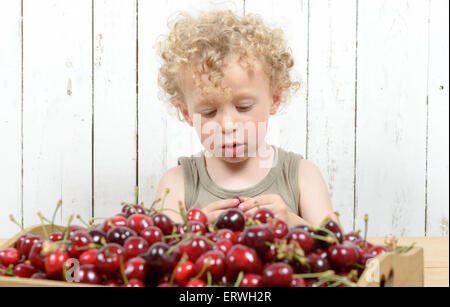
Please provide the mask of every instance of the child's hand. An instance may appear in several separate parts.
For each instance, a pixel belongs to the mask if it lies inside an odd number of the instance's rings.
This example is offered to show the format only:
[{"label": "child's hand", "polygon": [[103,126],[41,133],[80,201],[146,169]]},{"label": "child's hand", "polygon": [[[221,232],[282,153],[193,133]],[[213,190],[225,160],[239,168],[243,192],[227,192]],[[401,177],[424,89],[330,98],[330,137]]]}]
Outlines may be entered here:
[{"label": "child's hand", "polygon": [[277,194],[269,194],[265,195],[261,195],[253,198],[248,198],[237,207],[244,212],[246,216],[251,216],[257,211],[259,207],[265,207],[273,212],[276,218],[283,219],[286,223],[288,220],[288,213],[287,206],[282,198]]},{"label": "child's hand", "polygon": [[224,200],[220,200],[212,203],[203,208],[202,209],[202,210],[206,215],[208,219],[208,223],[211,224],[215,224],[218,217],[222,212],[228,209],[238,207],[236,206],[240,203],[238,199],[228,199]]}]

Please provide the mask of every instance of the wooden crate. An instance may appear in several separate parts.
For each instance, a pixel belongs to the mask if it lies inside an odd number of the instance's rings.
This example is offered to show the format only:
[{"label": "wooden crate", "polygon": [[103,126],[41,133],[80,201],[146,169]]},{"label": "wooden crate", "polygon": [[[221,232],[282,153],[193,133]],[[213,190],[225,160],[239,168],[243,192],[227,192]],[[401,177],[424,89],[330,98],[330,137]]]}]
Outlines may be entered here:
[{"label": "wooden crate", "polygon": [[[387,253],[377,256],[374,261],[362,274],[358,283],[360,287],[424,287],[424,263],[423,248],[419,247],[414,247],[406,253],[401,254]],[[0,286],[29,287],[93,287],[90,285],[58,281],[36,280],[14,277],[0,277]],[[36,225],[26,229],[7,241],[0,245],[0,250],[9,247],[14,247],[19,237],[25,233],[33,234],[43,236],[43,230],[41,225]],[[47,232],[51,233],[51,225],[45,225]],[[60,226],[55,226],[60,230],[65,228]],[[97,288],[102,286],[93,286]]]}]

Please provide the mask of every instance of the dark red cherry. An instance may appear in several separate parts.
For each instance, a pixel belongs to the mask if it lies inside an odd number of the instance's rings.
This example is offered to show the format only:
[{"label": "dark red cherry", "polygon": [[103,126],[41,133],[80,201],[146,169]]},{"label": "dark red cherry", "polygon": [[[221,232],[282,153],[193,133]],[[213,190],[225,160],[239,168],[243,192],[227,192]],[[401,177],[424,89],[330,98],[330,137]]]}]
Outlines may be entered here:
[{"label": "dark red cherry", "polygon": [[306,287],[307,285],[306,281],[302,278],[296,277],[298,278],[293,278],[291,282],[290,287]]},{"label": "dark red cherry", "polygon": [[103,230],[94,228],[94,229],[89,230],[88,233],[91,236],[93,243],[101,245],[103,245],[103,239],[106,243],[106,234]]},{"label": "dark red cherry", "polygon": [[353,267],[357,263],[358,259],[357,255],[352,247],[347,245],[342,244],[340,245],[334,245],[329,247],[328,252],[328,257],[330,260],[332,267],[338,270],[345,270]]},{"label": "dark red cherry", "polygon": [[307,255],[307,263],[309,264],[310,268],[307,272],[315,273],[324,272],[330,269],[330,264],[327,258],[323,258],[317,254],[313,253],[311,253]]},{"label": "dark red cherry", "polygon": [[262,275],[263,282],[264,286],[269,287],[287,287],[291,284],[293,276],[293,270],[291,266],[285,263],[276,263],[268,264],[264,269]]},{"label": "dark red cherry", "polygon": [[219,216],[217,220],[216,225],[219,229],[229,229],[233,231],[241,231],[244,229],[245,225],[245,217],[244,213],[240,210],[235,208],[231,208],[222,212]]},{"label": "dark red cherry", "polygon": [[46,257],[41,254],[42,249],[44,242],[44,240],[37,240],[33,245],[29,254],[29,260],[34,267],[40,270],[45,270],[45,263]]},{"label": "dark red cherry", "polygon": [[128,238],[133,236],[137,236],[137,233],[133,230],[127,227],[123,227],[117,226],[113,228],[112,228],[108,231],[107,236],[106,238],[108,243],[116,243],[123,246],[123,245]]},{"label": "dark red cherry", "polygon": [[243,235],[242,244],[249,246],[255,249],[260,255],[264,255],[265,251],[270,247],[266,244],[274,242],[274,234],[272,228],[267,225],[262,225],[258,225],[246,227],[244,231],[243,230]]},{"label": "dark red cherry", "polygon": [[163,235],[168,235],[172,234],[173,229],[175,225],[173,221],[167,216],[161,213],[156,213],[151,217],[154,225],[155,226],[161,229],[161,231],[165,234]]},{"label": "dark red cherry", "polygon": [[159,242],[152,245],[146,253],[139,255],[147,262],[147,270],[149,275],[152,279],[157,281],[165,274],[172,271],[178,262],[181,256],[177,248],[169,253],[171,247],[165,243]]},{"label": "dark red cherry", "polygon": [[79,258],[80,255],[87,249],[89,245],[93,243],[93,240],[91,236],[84,230],[78,230],[73,233],[71,238],[72,244],[73,245],[70,245],[68,249],[68,253],[71,258]]},{"label": "dark red cherry", "polygon": [[129,218],[131,215],[136,214],[143,214],[145,215],[147,213],[145,209],[145,208],[140,205],[135,204],[133,205],[124,205],[122,209],[122,213],[124,214],[125,218]]}]

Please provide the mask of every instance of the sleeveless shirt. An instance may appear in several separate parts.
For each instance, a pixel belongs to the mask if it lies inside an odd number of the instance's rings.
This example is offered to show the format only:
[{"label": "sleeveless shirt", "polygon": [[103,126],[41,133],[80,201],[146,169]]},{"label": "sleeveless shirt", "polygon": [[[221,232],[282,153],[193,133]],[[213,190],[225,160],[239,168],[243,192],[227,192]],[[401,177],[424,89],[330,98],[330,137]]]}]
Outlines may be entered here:
[{"label": "sleeveless shirt", "polygon": [[229,199],[235,196],[246,197],[254,197],[267,194],[279,194],[287,206],[288,211],[300,216],[298,209],[299,198],[298,175],[298,171],[299,163],[303,156],[299,154],[287,151],[277,146],[272,146],[275,152],[275,158],[276,164],[272,167],[267,175],[259,182],[251,187],[237,190],[231,190],[220,187],[210,178],[206,168],[204,156],[204,151],[190,157],[178,157],[178,165],[182,166],[184,180],[185,194],[185,202],[186,210],[193,208],[197,208],[201,209],[213,202],[220,200]]}]

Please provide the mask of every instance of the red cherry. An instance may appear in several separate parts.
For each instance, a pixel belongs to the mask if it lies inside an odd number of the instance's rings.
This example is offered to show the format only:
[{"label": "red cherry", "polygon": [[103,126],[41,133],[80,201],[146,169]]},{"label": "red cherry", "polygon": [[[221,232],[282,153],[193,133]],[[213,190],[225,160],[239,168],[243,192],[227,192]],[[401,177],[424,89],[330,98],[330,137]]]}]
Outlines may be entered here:
[{"label": "red cherry", "polygon": [[316,242],[309,233],[304,230],[300,228],[293,228],[290,232],[287,237],[289,241],[293,240],[297,242],[301,247],[305,253],[306,254],[313,250],[316,244]]},{"label": "red cherry", "polygon": [[129,283],[124,284],[123,287],[135,287],[133,288],[140,287],[138,288],[142,287],[145,287],[145,285],[141,280],[137,279],[132,279],[127,282]]},{"label": "red cherry", "polygon": [[277,244],[278,246],[280,243],[280,239],[276,238],[274,238],[273,244],[269,246],[267,250],[265,251],[264,256],[263,258],[265,262],[272,262],[274,261],[276,256],[277,256],[278,250]]},{"label": "red cherry", "polygon": [[148,251],[149,247],[149,245],[146,240],[140,237],[134,236],[135,237],[130,237],[125,241],[124,246],[125,255],[126,259],[132,258],[144,253]]},{"label": "red cherry", "polygon": [[79,231],[82,231],[87,233],[87,229],[86,231],[83,227],[76,225],[71,225],[69,228],[68,239],[71,240],[74,234]]},{"label": "red cherry", "polygon": [[176,268],[175,279],[176,284],[183,287],[188,282],[190,278],[194,277],[196,273],[195,266],[193,262],[188,260],[183,263]]},{"label": "red cherry", "polygon": [[235,238],[235,233],[232,231],[228,229],[220,229],[217,233],[216,235],[218,239],[226,239],[232,242],[233,244],[236,243]]},{"label": "red cherry", "polygon": [[19,252],[22,256],[23,254],[22,249],[22,245],[25,240],[29,235],[30,234],[23,234],[25,235],[21,235],[18,239],[15,245],[15,247]]},{"label": "red cherry", "polygon": [[275,219],[268,223],[268,224],[272,229],[274,233],[275,238],[283,239],[289,232],[289,227],[285,221],[279,219]]},{"label": "red cherry", "polygon": [[220,214],[217,220],[216,225],[219,229],[229,229],[233,231],[242,231],[244,228],[246,219],[244,213],[240,210],[236,208],[232,208],[224,211]]},{"label": "red cherry", "polygon": [[234,234],[234,242],[232,243],[237,244],[243,244],[243,232],[239,231],[235,231]]},{"label": "red cherry", "polygon": [[196,273],[199,274],[203,269],[206,265],[206,268],[205,272],[200,278],[206,279],[207,273],[205,273],[210,272],[213,280],[218,281],[222,277],[225,272],[225,256],[222,252],[213,250],[205,253],[200,256],[197,260],[195,264],[196,269]]},{"label": "red cherry", "polygon": [[238,244],[233,246],[227,255],[227,268],[230,272],[230,274],[234,275],[242,271],[246,273],[259,273],[262,267],[262,263],[255,250],[247,246],[240,244]]},{"label": "red cherry", "polygon": [[333,267],[339,270],[344,270],[348,269],[352,267],[357,263],[358,259],[357,255],[352,247],[348,245],[340,244],[342,245],[334,245],[329,247],[328,252],[328,256]]},{"label": "red cherry", "polygon": [[205,225],[207,224],[207,217],[204,212],[199,209],[195,208],[191,208],[187,213],[187,220],[190,221],[194,221],[199,222]]},{"label": "red cherry", "polygon": [[296,277],[298,278],[293,278],[291,282],[290,287],[306,287],[307,285],[306,281],[302,278],[300,278]]},{"label": "red cherry", "polygon": [[178,287],[177,285],[168,283],[167,281],[166,283],[162,283],[157,285],[157,287]]},{"label": "red cherry", "polygon": [[203,280],[199,279],[195,279],[193,280],[192,280],[187,283],[186,283],[185,287],[206,287],[206,283]]},{"label": "red cherry", "polygon": [[144,229],[148,227],[153,226],[153,222],[151,218],[149,216],[142,214],[133,214],[127,218],[127,227],[131,229],[138,233],[139,233]]},{"label": "red cherry", "polygon": [[122,227],[127,226],[127,220],[125,217],[121,216],[115,216],[113,217],[108,219],[103,222],[100,229],[104,231],[104,233],[108,233],[108,232],[112,227],[117,226]]},{"label": "red cherry", "polygon": [[124,257],[124,252],[123,248],[119,244],[113,243],[109,243],[98,252],[95,264],[96,269],[101,273],[104,273],[110,275],[115,273],[119,270],[120,266],[120,256]]},{"label": "red cherry", "polygon": [[361,257],[360,255],[359,263],[363,265],[367,265],[369,261],[370,260],[381,254],[386,252],[386,248],[382,246],[372,246],[372,247],[362,252]]},{"label": "red cherry", "polygon": [[34,273],[30,278],[31,279],[46,280],[48,279],[48,276],[43,272],[36,272],[38,273]]},{"label": "red cherry", "polygon": [[133,214],[146,214],[146,212],[145,208],[140,205],[135,204],[130,206],[128,205],[124,205],[122,209],[122,214],[127,218]]},{"label": "red cherry", "polygon": [[275,218],[274,213],[269,209],[262,207],[264,208],[259,208],[254,214],[252,218],[254,219],[252,220],[257,220],[264,224],[271,220]]},{"label": "red cherry", "polygon": [[257,274],[247,273],[246,275],[245,273],[240,284],[240,287],[263,287],[262,276]]},{"label": "red cherry", "polygon": [[102,279],[99,273],[95,270],[95,266],[91,264],[84,264],[86,265],[81,265],[78,271],[78,275],[77,276],[80,283],[87,284],[91,284],[98,285],[102,284]]},{"label": "red cherry", "polygon": [[39,240],[34,243],[29,254],[29,259],[32,265],[36,268],[40,270],[45,270],[45,263],[46,257],[41,254],[42,249],[44,241],[45,240]]},{"label": "red cherry", "polygon": [[150,248],[154,243],[161,242],[165,242],[163,233],[158,227],[154,226],[151,226],[141,231],[140,234],[141,237],[146,240]]},{"label": "red cherry", "polygon": [[29,258],[29,254],[34,243],[37,241],[41,240],[40,236],[28,235],[22,241],[18,250],[21,255],[25,255],[28,259]]},{"label": "red cherry", "polygon": [[48,237],[50,241],[55,242],[56,242],[60,241],[64,239],[64,235],[60,232],[55,232],[57,233],[50,233]]},{"label": "red cherry", "polygon": [[268,264],[264,269],[262,275],[263,282],[264,286],[269,287],[287,287],[291,284],[293,276],[293,270],[291,266],[285,263],[274,263],[272,264]]},{"label": "red cherry", "polygon": [[[187,223],[190,228],[190,232],[194,234],[205,235],[207,231],[207,230],[204,224],[201,223],[196,221],[191,221]],[[181,226],[178,233],[180,234],[184,234],[188,232],[188,227],[185,225],[179,225]]]},{"label": "red cherry", "polygon": [[84,252],[80,255],[79,260],[80,265],[85,265],[90,264],[95,265],[96,259],[99,252],[99,250],[95,249],[91,249]]},{"label": "red cherry", "polygon": [[128,260],[124,265],[124,272],[128,279],[138,279],[144,282],[147,276],[147,266],[146,262],[143,258],[137,257]]},{"label": "red cherry", "polygon": [[351,232],[344,235],[344,240],[347,241],[354,241],[358,239],[362,239],[361,238],[359,234],[361,232],[357,231],[355,232]]},{"label": "red cherry", "polygon": [[18,263],[21,258],[21,256],[19,252],[16,248],[7,248],[5,249],[0,251],[0,263],[4,265],[5,266],[13,265],[14,266]]},{"label": "red cherry", "polygon": [[68,251],[70,257],[74,258],[78,258],[81,254],[84,250],[85,251],[88,246],[88,245],[93,243],[93,240],[91,236],[84,230],[78,230],[73,233],[71,237],[72,245],[69,246]]},{"label": "red cherry", "polygon": [[62,280],[63,276],[63,272],[64,266],[68,266],[67,262],[70,258],[65,254],[60,252],[51,252],[46,259],[45,264],[45,271],[48,277],[52,279]]},{"label": "red cherry", "polygon": [[25,278],[29,278],[34,274],[38,272],[39,272],[39,270],[29,264],[22,263],[15,266],[13,271],[15,276]]},{"label": "red cherry", "polygon": [[216,250],[220,251],[224,253],[225,256],[233,246],[233,244],[230,240],[224,239],[220,239],[214,246],[213,244],[213,249]]},{"label": "red cherry", "polygon": [[203,254],[208,251],[212,249],[212,246],[204,236],[193,236],[191,240],[183,244],[179,247],[179,250],[181,254],[185,254],[187,255],[189,260],[193,262],[194,262]]}]

